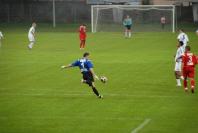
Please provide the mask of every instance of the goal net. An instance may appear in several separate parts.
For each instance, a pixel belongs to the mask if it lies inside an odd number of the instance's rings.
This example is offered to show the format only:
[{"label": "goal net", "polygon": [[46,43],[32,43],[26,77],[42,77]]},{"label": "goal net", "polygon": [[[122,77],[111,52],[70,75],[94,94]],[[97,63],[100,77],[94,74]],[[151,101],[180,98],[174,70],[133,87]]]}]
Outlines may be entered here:
[{"label": "goal net", "polygon": [[[91,14],[92,32],[119,32],[123,31],[124,28],[123,23],[124,18],[128,15],[131,17],[132,21],[132,31],[137,32],[143,32],[147,31],[158,32],[160,31],[175,32],[175,6],[173,5],[92,5],[91,10]],[[165,17],[165,24],[162,24],[162,22]]]}]

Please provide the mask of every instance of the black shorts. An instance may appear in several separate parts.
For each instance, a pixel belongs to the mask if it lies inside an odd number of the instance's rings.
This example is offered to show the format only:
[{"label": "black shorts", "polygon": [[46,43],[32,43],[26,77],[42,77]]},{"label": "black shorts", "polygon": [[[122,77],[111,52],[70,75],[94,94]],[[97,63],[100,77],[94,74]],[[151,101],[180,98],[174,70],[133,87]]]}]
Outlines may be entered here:
[{"label": "black shorts", "polygon": [[131,30],[131,25],[126,25],[125,28],[126,26],[127,30]]},{"label": "black shorts", "polygon": [[91,72],[85,72],[87,73],[82,73],[83,75],[83,79],[87,81],[85,82],[90,86],[92,86],[92,82],[94,82],[94,78]]}]

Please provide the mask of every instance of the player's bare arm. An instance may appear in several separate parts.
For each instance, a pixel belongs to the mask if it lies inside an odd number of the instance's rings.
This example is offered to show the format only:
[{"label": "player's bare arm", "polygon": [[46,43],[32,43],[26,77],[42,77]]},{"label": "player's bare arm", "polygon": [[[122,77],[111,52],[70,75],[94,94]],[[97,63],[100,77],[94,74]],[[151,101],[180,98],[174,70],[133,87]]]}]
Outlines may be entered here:
[{"label": "player's bare arm", "polygon": [[67,64],[69,65],[64,65],[60,67],[63,69],[64,69],[72,67],[72,64]]},{"label": "player's bare arm", "polygon": [[90,71],[94,77],[98,80],[99,80],[98,76],[96,75],[93,69],[94,68],[90,68]]}]

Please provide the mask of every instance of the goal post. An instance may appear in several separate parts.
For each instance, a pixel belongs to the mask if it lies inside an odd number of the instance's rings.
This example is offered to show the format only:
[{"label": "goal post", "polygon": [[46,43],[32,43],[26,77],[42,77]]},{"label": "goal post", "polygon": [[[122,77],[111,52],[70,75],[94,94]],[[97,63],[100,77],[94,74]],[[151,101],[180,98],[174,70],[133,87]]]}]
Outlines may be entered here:
[{"label": "goal post", "polygon": [[[129,15],[132,19],[133,24],[132,25],[132,30],[135,32],[141,32],[148,31],[157,32],[162,31],[171,32],[175,32],[175,6],[173,5],[92,5],[91,8],[91,23],[92,31],[93,33],[98,32],[118,32],[122,31],[124,27],[122,23],[126,15]],[[162,27],[161,22],[161,17],[165,17],[165,23],[164,27]]]}]

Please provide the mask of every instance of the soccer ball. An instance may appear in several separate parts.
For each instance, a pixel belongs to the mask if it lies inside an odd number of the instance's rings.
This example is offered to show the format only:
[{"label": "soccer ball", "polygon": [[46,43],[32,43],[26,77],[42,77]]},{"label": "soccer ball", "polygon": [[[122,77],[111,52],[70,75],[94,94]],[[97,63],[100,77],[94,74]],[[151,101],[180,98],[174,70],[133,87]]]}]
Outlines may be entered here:
[{"label": "soccer ball", "polygon": [[102,76],[101,75],[100,79],[102,83],[106,83],[108,79],[106,78],[108,77]]}]

